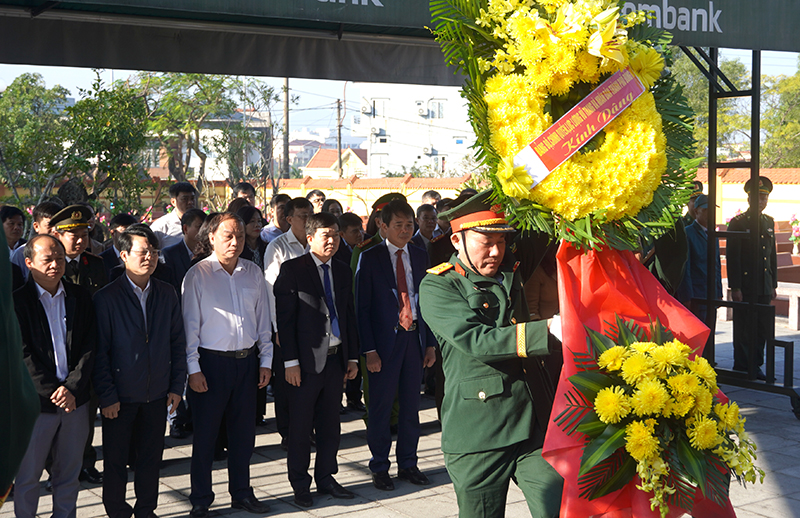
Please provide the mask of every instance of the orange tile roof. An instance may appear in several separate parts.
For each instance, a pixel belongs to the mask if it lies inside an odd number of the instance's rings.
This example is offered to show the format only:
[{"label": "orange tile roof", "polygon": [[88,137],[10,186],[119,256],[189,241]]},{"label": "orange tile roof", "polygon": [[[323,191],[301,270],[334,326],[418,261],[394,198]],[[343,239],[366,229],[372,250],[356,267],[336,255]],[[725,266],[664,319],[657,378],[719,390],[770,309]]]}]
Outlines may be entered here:
[{"label": "orange tile roof", "polygon": [[[305,167],[307,169],[332,169],[338,160],[338,156],[337,149],[328,149],[320,148],[313,156]],[[367,162],[367,150],[359,149],[346,148],[341,151],[343,157],[348,150],[352,151],[366,166]]]},{"label": "orange tile roof", "polygon": [[[761,169],[760,174],[770,179],[775,184],[800,184],[800,168],[774,168],[772,169]],[[721,168],[717,170],[717,176],[722,183],[737,184],[744,184],[750,177],[750,169],[739,169]],[[708,181],[708,169],[704,168],[697,170],[697,180],[707,184]]]}]

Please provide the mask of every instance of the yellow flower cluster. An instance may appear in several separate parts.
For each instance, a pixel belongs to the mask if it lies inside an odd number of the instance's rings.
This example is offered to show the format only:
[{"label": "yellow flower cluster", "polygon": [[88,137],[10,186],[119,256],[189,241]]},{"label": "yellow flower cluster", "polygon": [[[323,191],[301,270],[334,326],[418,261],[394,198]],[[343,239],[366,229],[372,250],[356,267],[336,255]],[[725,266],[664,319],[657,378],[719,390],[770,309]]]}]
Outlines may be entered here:
[{"label": "yellow flower cluster", "polygon": [[532,200],[573,221],[591,214],[608,221],[634,216],[649,204],[666,168],[666,140],[652,94],[646,93],[605,128],[605,139],[599,149],[584,153],[577,153],[531,190],[531,179],[506,166],[512,158],[555,122],[545,108],[549,97],[566,95],[578,83],[596,85],[601,77],[629,66],[648,88],[659,78],[665,62],[656,49],[627,39],[626,28],[645,19],[640,12],[620,20],[616,0],[490,0],[476,23],[490,32],[499,44],[492,60],[478,61],[483,70],[493,70],[494,74],[486,81],[484,96],[487,103],[491,145],[504,160],[496,173],[505,194],[519,200]]},{"label": "yellow flower cluster", "polygon": [[[691,360],[692,349],[676,339],[660,345],[652,342],[636,342],[627,346],[617,345],[606,350],[596,359],[600,370],[614,379],[623,381],[599,390],[594,400],[594,411],[602,423],[625,426],[625,449],[637,463],[637,471],[642,483],[639,489],[654,493],[651,502],[652,508],[659,507],[663,517],[667,511],[665,498],[675,490],[665,485],[665,480],[669,472],[669,465],[663,461],[663,450],[673,433],[683,433],[693,448],[700,451],[709,450],[715,454],[741,477],[752,482],[764,475],[763,471],[754,466],[755,446],[744,430],[745,419],[740,415],[737,403],[713,404],[717,389],[716,373],[705,358],[698,356]],[[663,431],[664,423],[671,430],[665,435]]]}]

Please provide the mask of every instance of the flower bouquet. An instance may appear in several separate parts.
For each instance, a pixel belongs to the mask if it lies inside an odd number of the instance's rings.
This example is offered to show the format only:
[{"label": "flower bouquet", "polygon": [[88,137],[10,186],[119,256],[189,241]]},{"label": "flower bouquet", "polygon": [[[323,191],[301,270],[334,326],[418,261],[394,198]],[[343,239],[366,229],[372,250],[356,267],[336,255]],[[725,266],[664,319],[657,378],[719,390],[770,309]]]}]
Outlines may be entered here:
[{"label": "flower bouquet", "polygon": [[744,430],[745,419],[741,417],[736,403],[723,403],[715,399],[718,393],[715,371],[705,358],[695,355],[689,346],[675,339],[671,333],[657,322],[650,325],[649,333],[633,322],[626,322],[618,316],[606,335],[588,328],[585,351],[573,353],[579,372],[569,377],[572,387],[567,393],[567,406],[554,420],[567,434],[587,437],[588,441],[581,458],[578,485],[582,495],[597,499],[621,488],[636,474],[639,480],[638,488],[651,494],[651,510],[658,508],[662,518],[666,517],[671,505],[691,513],[697,491],[721,507],[727,502],[729,473],[750,482],[764,477],[763,471],[753,465],[756,447]]}]

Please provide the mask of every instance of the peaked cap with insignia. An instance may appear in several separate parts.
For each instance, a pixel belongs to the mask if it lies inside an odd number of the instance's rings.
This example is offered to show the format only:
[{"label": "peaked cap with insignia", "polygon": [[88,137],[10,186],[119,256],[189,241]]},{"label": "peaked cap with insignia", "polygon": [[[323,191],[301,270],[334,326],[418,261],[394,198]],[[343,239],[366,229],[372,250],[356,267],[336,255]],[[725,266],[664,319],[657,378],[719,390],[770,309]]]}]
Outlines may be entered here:
[{"label": "peaked cap with insignia", "polygon": [[439,214],[439,218],[450,221],[453,234],[463,230],[473,230],[486,233],[507,233],[517,231],[508,224],[501,205],[491,203],[490,199],[493,191],[487,190],[471,197],[454,208]]},{"label": "peaked cap with insignia", "polygon": [[406,197],[402,194],[397,192],[390,192],[380,197],[373,203],[372,208],[373,210],[378,211],[382,210],[388,203],[396,199],[399,199],[403,201],[407,201]]},{"label": "peaked cap with insignia", "polygon": [[[764,193],[768,194],[772,192],[773,188],[773,185],[770,179],[764,176],[759,176],[758,186],[758,190],[759,194]],[[744,186],[744,191],[749,194],[752,186],[752,178],[747,180]]]},{"label": "peaked cap with insignia", "polygon": [[89,221],[93,215],[91,208],[83,205],[71,205],[66,207],[54,215],[50,221],[50,226],[58,230],[65,231],[83,227],[89,227]]}]

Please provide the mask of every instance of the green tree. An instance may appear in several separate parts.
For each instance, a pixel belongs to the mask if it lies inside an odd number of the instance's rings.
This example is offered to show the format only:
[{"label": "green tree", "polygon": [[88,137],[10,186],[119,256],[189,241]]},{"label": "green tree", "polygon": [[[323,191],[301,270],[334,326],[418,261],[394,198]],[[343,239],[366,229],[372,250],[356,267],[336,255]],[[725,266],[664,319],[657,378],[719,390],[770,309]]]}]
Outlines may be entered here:
[{"label": "green tree", "polygon": [[800,70],[792,76],[765,77],[763,81],[762,110],[763,110],[761,126],[764,139],[761,151],[761,166],[765,168],[800,167]]},{"label": "green tree", "polygon": [[143,98],[125,82],[118,82],[109,88],[105,88],[98,74],[90,90],[80,90],[82,98],[73,106],[67,108],[69,134],[71,138],[71,150],[76,168],[85,174],[92,189],[89,195],[90,200],[98,200],[103,191],[110,190],[108,209],[114,212],[140,212],[142,208],[141,193],[153,184],[141,164],[140,151],[147,145],[147,107]]},{"label": "green tree", "polygon": [[[673,48],[673,55],[675,59],[671,71],[684,88],[684,94],[695,114],[695,122],[694,137],[697,142],[697,153],[707,156],[708,150],[708,132],[709,112],[708,99],[709,81],[679,48]],[[745,138],[749,138],[750,118],[749,104],[739,99],[723,99],[718,102],[718,122],[717,126],[718,138],[717,147],[731,147]],[[739,90],[749,88],[750,74],[745,65],[737,59],[733,60],[722,58],[719,63],[719,68]]]},{"label": "green tree", "polygon": [[35,204],[50,196],[57,183],[70,175],[69,156],[65,156],[64,146],[67,136],[67,123],[64,111],[69,91],[59,85],[48,90],[41,75],[27,73],[16,78],[0,97],[0,167],[5,181],[11,190],[14,203],[20,206]]}]

